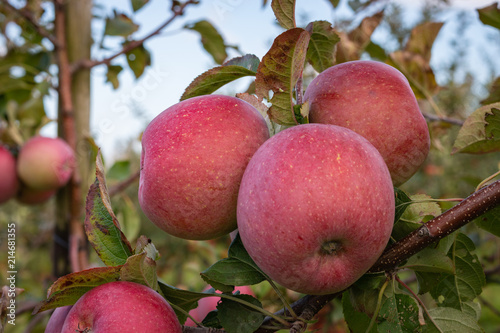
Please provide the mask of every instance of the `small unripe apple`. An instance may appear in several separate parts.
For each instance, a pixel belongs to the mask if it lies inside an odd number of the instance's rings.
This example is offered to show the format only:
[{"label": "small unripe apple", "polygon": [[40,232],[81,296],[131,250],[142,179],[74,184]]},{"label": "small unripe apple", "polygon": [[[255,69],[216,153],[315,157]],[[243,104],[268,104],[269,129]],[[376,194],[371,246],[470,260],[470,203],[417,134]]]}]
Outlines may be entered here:
[{"label": "small unripe apple", "polygon": [[131,282],[121,281],[107,283],[94,288],[83,295],[73,306],[67,315],[61,333],[87,332],[98,333],[135,333],[139,332],[158,333],[180,333],[182,329],[174,311],[165,299],[152,289],[143,285]]},{"label": "small unripe apple", "polygon": [[52,138],[40,136],[35,136],[27,141],[22,147],[18,156],[17,170],[21,181],[29,187],[35,190],[54,190],[63,186],[67,183],[72,174],[76,164],[74,152],[68,144],[63,140],[59,138]]},{"label": "small unripe apple", "polygon": [[185,100],[170,107],[157,116],[147,127],[142,137],[142,149],[139,194],[139,203],[146,216],[161,229],[172,235],[182,238],[196,240],[208,240],[227,234],[236,228],[236,207],[239,185],[247,163],[259,146],[269,138],[268,128],[263,117],[253,106],[238,98],[220,95],[206,95]]},{"label": "small unripe apple", "polygon": [[328,294],[343,290],[360,278],[377,260],[389,241],[394,220],[395,204],[393,185],[385,162],[375,147],[357,133],[339,126],[320,124],[306,124],[284,129],[262,145],[249,162],[241,183],[238,200],[238,230],[244,246],[257,265],[274,280],[288,289],[307,294]]},{"label": "small unripe apple", "polygon": [[61,333],[67,315],[72,307],[71,305],[67,306],[63,306],[55,309],[50,318],[45,329],[45,333]]},{"label": "small unripe apple", "polygon": [[[196,321],[201,322],[207,315],[210,312],[217,309],[217,305],[220,300],[220,297],[206,297],[198,300],[198,307],[189,311],[189,313]],[[248,286],[235,286],[235,292],[239,291],[240,294],[245,294],[255,296],[253,290]],[[184,325],[187,326],[197,326],[193,320],[188,317]],[[203,290],[206,291],[211,288],[209,286]]]},{"label": "small unripe apple", "polygon": [[16,158],[12,155],[8,149],[0,145],[0,204],[4,203],[15,196],[17,192],[19,184],[16,169]]},{"label": "small unripe apple", "polygon": [[414,94],[405,76],[395,68],[384,63],[373,61],[352,61],[330,67],[321,73],[309,84],[304,95],[304,101],[308,101],[310,107],[309,120],[313,123],[331,124],[346,127],[365,137],[377,148],[388,166],[394,185],[398,186],[407,181],[418,170],[425,160],[429,152],[430,140],[427,124],[420,110]]}]

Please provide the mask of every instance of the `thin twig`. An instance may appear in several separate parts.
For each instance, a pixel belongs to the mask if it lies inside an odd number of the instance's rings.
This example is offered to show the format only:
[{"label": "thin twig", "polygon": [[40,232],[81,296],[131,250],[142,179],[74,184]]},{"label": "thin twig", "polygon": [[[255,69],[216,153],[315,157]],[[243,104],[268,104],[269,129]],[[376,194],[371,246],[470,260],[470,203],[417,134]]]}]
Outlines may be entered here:
[{"label": "thin twig", "polygon": [[17,8],[12,5],[6,0],[0,0],[2,4],[3,4],[8,8],[15,13],[20,16],[33,26],[37,33],[46,38],[53,44],[56,49],[59,44],[58,39],[49,31],[46,28],[39,24],[31,11],[26,8]]},{"label": "thin twig", "polygon": [[143,45],[145,41],[158,34],[166,27],[178,17],[184,15],[184,10],[188,5],[192,4],[196,4],[199,2],[195,0],[189,0],[181,4],[172,8],[172,16],[153,31],[141,39],[129,42],[119,51],[111,56],[101,60],[92,60],[84,59],[74,65],[72,69],[72,73],[76,71],[83,68],[89,69],[99,65],[104,64],[108,65],[116,58],[121,55],[129,52],[138,47]]},{"label": "thin twig", "polygon": [[464,122],[463,120],[445,117],[441,117],[436,115],[425,113],[423,113],[423,116],[428,120],[432,121],[436,121],[443,122],[459,126],[461,126],[465,123]]},{"label": "thin twig", "polygon": [[110,197],[112,197],[117,194],[123,191],[138,180],[140,175],[140,170],[131,175],[130,177],[112,187],[109,188],[108,193]]}]

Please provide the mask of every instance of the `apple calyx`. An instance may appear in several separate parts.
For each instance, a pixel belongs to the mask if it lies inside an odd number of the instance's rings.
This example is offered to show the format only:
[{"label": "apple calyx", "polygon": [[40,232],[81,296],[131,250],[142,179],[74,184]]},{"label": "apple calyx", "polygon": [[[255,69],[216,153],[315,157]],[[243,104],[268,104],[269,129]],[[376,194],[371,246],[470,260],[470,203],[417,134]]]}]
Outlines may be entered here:
[{"label": "apple calyx", "polygon": [[324,242],[321,246],[320,251],[321,254],[330,255],[338,254],[341,250],[342,252],[343,247],[340,241],[332,240]]}]

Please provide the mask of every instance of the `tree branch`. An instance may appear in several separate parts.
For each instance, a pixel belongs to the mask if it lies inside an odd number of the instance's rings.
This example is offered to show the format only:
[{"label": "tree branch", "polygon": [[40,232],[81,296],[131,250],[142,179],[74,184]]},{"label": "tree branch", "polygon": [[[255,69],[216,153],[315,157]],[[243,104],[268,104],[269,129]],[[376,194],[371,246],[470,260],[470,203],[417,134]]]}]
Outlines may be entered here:
[{"label": "tree branch", "polygon": [[423,116],[428,120],[432,121],[436,121],[443,122],[455,125],[462,126],[464,123],[464,121],[457,119],[445,117],[441,117],[436,115],[425,113],[423,113]]},{"label": "tree branch", "polygon": [[140,173],[140,171],[136,171],[138,172],[133,173],[130,177],[112,187],[109,188],[108,193],[110,197],[112,197],[117,194],[121,192],[127,188],[129,186],[139,179]]},{"label": "tree branch", "polygon": [[145,41],[158,34],[166,27],[178,17],[183,15],[186,7],[191,4],[196,4],[199,2],[195,0],[189,0],[177,6],[172,6],[172,16],[157,28],[146,36],[139,40],[132,41],[128,43],[118,52],[111,56],[101,60],[83,60],[75,64],[72,69],[73,72],[79,69],[84,68],[89,69],[99,65],[104,64],[108,65],[116,58],[121,55],[129,52],[145,43]]},{"label": "tree branch", "polygon": [[33,26],[37,33],[46,38],[53,44],[56,49],[59,44],[59,40],[49,31],[46,28],[39,24],[31,11],[26,8],[17,8],[12,5],[6,0],[0,0],[2,4],[21,17]]},{"label": "tree branch", "polygon": [[[59,42],[59,46],[56,50],[56,56],[58,67],[59,118],[58,121],[60,137],[64,138],[76,153],[77,149],[76,126],[75,126],[71,87],[72,78],[66,44],[65,16],[64,1],[60,0],[54,0],[55,12],[55,20],[54,18],[56,38]],[[88,267],[88,261],[86,247],[86,237],[81,220],[81,206],[83,201],[80,188],[81,184],[79,173],[75,170],[63,194],[58,195],[58,204],[68,200],[69,210],[67,217],[64,212],[60,212],[63,220],[69,219],[69,254],[71,267],[72,271],[80,271]]]}]

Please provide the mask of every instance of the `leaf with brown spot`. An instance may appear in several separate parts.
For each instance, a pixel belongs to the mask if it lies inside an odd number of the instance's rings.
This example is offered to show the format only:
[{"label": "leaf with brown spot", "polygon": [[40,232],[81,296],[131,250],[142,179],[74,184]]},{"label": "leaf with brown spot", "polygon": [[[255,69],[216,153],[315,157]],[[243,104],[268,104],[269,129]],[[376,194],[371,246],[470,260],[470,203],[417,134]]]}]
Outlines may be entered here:
[{"label": "leaf with brown spot", "polygon": [[86,206],[85,229],[89,241],[100,258],[107,266],[123,265],[133,253],[131,245],[121,230],[119,223],[112,209],[110,199],[108,194],[100,152],[99,151],[96,161],[96,180],[90,187],[87,197]]},{"label": "leaf with brown spot", "polygon": [[108,282],[117,281],[120,279],[120,270],[123,266],[117,266],[115,267],[101,267],[84,270],[66,275],[56,280],[48,290],[47,299],[42,302],[34,309],[33,314],[63,306],[72,305],[84,294],[93,288]]},{"label": "leaf with brown spot", "polygon": [[261,101],[264,97],[269,100],[269,91],[272,91],[271,106],[268,111],[269,116],[272,121],[282,125],[294,125],[298,123],[295,117],[293,107],[294,88],[303,71],[310,37],[310,33],[302,28],[295,28],[286,31],[278,36],[274,41],[270,49],[263,58],[257,70],[255,85],[256,85],[256,94]]}]

